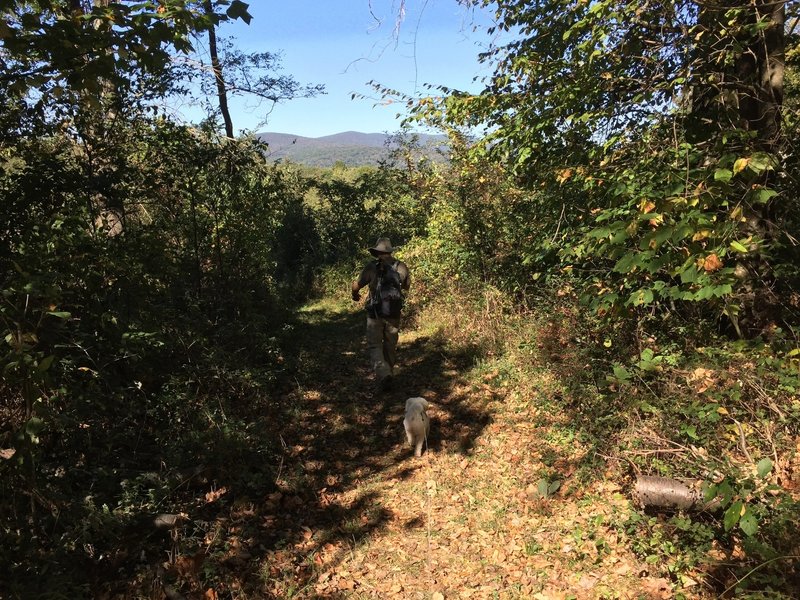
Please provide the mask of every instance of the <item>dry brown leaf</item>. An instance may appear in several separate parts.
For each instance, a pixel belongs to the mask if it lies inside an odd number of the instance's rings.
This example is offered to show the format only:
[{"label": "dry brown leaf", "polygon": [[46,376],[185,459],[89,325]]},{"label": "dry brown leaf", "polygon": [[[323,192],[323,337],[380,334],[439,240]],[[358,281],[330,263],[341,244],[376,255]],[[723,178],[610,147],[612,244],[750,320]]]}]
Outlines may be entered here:
[{"label": "dry brown leaf", "polygon": [[715,386],[716,379],[716,375],[714,371],[700,367],[692,371],[687,378],[688,383],[689,383],[697,394],[702,393]]},{"label": "dry brown leaf", "polygon": [[646,200],[641,207],[643,213],[647,214],[648,213],[652,212],[656,207],[655,203],[649,200]]},{"label": "dry brown leaf", "polygon": [[223,487],[216,490],[211,490],[205,494],[205,499],[206,503],[211,503],[217,500],[221,497],[227,493],[227,488]]},{"label": "dry brown leaf", "polygon": [[191,556],[187,556],[183,555],[178,557],[175,562],[175,571],[182,577],[188,579],[192,579],[196,577],[200,571],[205,560],[205,553],[201,551]]},{"label": "dry brown leaf", "polygon": [[648,595],[645,597],[649,600],[668,600],[673,597],[671,585],[670,581],[664,578],[655,578],[649,577],[643,579],[641,583],[641,591]]},{"label": "dry brown leaf", "polygon": [[705,258],[703,264],[703,269],[707,272],[711,272],[719,270],[723,265],[722,261],[719,258],[714,252]]}]

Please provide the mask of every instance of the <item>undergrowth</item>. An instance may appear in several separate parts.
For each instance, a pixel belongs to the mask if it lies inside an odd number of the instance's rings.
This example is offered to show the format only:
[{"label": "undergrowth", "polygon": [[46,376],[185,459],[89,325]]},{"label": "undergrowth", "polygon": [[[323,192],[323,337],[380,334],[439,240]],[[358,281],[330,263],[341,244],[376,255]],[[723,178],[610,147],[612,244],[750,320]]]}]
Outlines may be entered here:
[{"label": "undergrowth", "polygon": [[[631,500],[627,514],[620,515],[615,529],[653,570],[672,583],[677,597],[790,597],[800,584],[800,549],[792,526],[800,517],[800,395],[800,373],[794,339],[777,330],[770,340],[735,341],[713,332],[678,328],[643,317],[630,327],[593,317],[580,305],[567,280],[546,287],[523,303],[487,284],[423,276],[412,296],[413,311],[422,326],[438,330],[449,345],[473,348],[476,358],[472,376],[481,382],[514,390],[507,398],[525,398],[538,406],[537,424],[548,428],[543,446],[554,449],[539,484],[546,497],[550,483],[563,480],[566,493],[580,494],[594,482],[610,478]],[[634,491],[638,476],[660,476],[693,485],[713,508],[685,511],[636,504]],[[565,475],[559,456],[562,450],[580,446],[588,449],[578,465]]]}]

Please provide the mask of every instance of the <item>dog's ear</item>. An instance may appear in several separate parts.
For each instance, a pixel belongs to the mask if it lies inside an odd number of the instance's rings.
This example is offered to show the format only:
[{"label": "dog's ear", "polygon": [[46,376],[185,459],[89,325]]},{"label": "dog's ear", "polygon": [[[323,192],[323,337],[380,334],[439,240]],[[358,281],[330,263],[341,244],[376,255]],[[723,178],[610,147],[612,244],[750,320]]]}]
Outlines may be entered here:
[{"label": "dog's ear", "polygon": [[424,398],[420,398],[422,406],[426,410],[430,407],[430,403],[426,400]]}]

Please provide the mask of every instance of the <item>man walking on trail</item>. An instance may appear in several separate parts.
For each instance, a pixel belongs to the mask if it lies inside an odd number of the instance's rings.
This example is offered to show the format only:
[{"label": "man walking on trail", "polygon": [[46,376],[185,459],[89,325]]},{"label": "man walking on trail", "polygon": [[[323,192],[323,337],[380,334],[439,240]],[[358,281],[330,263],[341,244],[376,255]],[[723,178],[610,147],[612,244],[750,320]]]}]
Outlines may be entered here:
[{"label": "man walking on trail", "polygon": [[400,313],[403,302],[403,293],[409,289],[410,283],[409,271],[405,263],[395,259],[392,255],[393,249],[389,238],[381,237],[369,251],[376,259],[365,266],[358,279],[352,282],[352,301],[360,301],[360,290],[368,284],[370,292],[366,302],[367,318],[367,332],[366,336],[370,362],[375,375],[378,389],[382,391],[387,390],[391,386],[394,366],[396,362],[396,345],[399,337]]}]

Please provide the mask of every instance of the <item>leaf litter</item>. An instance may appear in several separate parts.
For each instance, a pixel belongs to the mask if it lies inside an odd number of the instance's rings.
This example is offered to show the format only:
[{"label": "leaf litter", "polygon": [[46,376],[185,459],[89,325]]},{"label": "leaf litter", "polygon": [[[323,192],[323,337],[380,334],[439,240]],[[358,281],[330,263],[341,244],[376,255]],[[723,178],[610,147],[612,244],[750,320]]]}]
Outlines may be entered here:
[{"label": "leaf litter", "polygon": [[[399,387],[378,398],[369,391],[362,341],[353,327],[346,336],[317,346],[326,355],[318,360],[331,372],[354,374],[336,377],[295,393],[300,420],[293,429],[305,438],[289,442],[303,444],[305,461],[319,461],[315,476],[308,469],[299,479],[285,478],[287,490],[315,482],[316,506],[340,517],[329,519],[308,512],[306,506],[282,507],[296,543],[268,553],[262,563],[270,574],[264,590],[277,597],[322,598],[642,598],[671,598],[671,583],[648,574],[653,570],[630,552],[612,524],[630,506],[617,485],[603,479],[586,484],[571,481],[587,451],[579,442],[551,435],[551,428],[568,425],[566,415],[545,411],[537,404],[537,386],[547,387],[547,380],[512,386],[496,368],[486,374],[474,373],[473,364],[440,344],[433,349],[431,334],[421,329],[401,333]],[[427,453],[416,460],[405,446],[401,423],[403,402],[408,395],[422,395],[431,402],[432,435]],[[362,352],[353,357],[342,349],[360,345]],[[538,481],[547,480],[548,494],[538,494]],[[296,473],[297,464],[284,469]]]},{"label": "leaf litter", "polygon": [[[632,553],[618,523],[631,508],[612,470],[587,479],[585,464],[591,449],[571,433],[568,415],[540,402],[555,379],[545,370],[537,380],[516,381],[497,364],[477,368],[474,354],[453,349],[441,336],[421,328],[402,331],[395,388],[378,396],[371,387],[359,315],[346,308],[321,305],[300,314],[305,320],[294,337],[299,346],[292,384],[284,393],[285,415],[275,426],[285,449],[274,481],[276,489],[259,497],[238,496],[223,486],[206,490],[198,502],[208,514],[201,546],[179,556],[170,569],[185,598],[525,598],[673,598],[673,583]],[[402,422],[405,398],[420,395],[430,401],[431,434],[426,452],[416,459],[405,443]],[[323,325],[344,318],[348,326]]]}]

